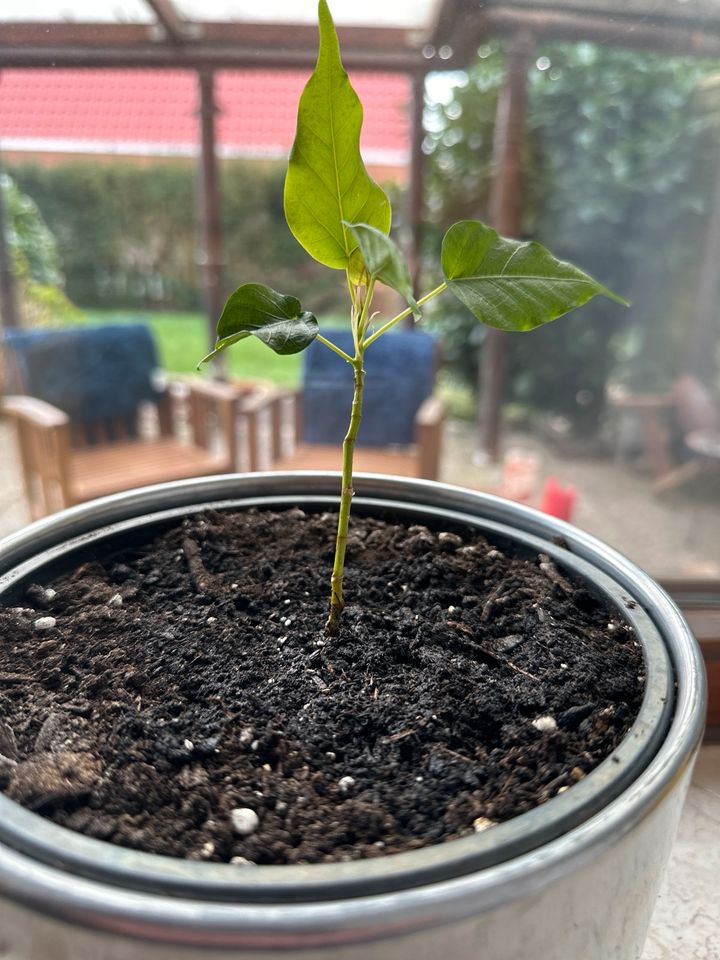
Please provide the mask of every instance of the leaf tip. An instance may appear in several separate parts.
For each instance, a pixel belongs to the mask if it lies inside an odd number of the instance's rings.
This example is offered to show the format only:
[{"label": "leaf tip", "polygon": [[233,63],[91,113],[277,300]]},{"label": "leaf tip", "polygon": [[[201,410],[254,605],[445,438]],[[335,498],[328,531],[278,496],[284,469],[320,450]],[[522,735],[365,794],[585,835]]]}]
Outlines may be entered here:
[{"label": "leaf tip", "polygon": [[606,287],[601,285],[599,292],[607,298],[627,308],[631,307],[632,302],[626,298],[618,294]]},{"label": "leaf tip", "polygon": [[221,351],[216,345],[215,349],[205,356],[197,363],[196,367],[196,371],[200,371],[202,366],[207,363],[214,359]]}]

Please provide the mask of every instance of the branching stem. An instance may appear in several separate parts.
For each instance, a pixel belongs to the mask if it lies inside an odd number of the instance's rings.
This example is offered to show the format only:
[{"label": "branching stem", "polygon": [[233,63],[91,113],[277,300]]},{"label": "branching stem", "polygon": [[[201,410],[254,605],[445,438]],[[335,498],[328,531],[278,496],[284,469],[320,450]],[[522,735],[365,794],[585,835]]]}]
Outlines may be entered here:
[{"label": "branching stem", "polygon": [[334,352],[347,362],[352,364],[352,357],[336,345],[320,334],[317,334],[316,339]]},{"label": "branching stem", "polygon": [[363,367],[362,353],[351,361],[354,371],[354,392],[349,427],[343,442],[343,454],[340,507],[337,531],[335,555],[331,581],[331,598],[329,615],[326,625],[326,634],[331,635],[338,634],[344,604],[343,589],[344,566],[351,506],[353,495],[353,462],[355,443],[362,416],[362,404],[365,373]]},{"label": "branching stem", "polygon": [[[342,472],[340,506],[336,540],[336,545],[331,582],[331,597],[329,614],[325,629],[328,635],[336,635],[339,631],[344,604],[343,585],[345,559],[350,515],[353,495],[353,463],[356,439],[362,416],[362,407],[365,373],[363,365],[364,352],[369,345],[398,322],[411,313],[409,308],[390,320],[365,340],[375,283],[370,279],[360,307],[358,287],[354,291],[351,319],[355,349],[355,356],[351,358],[328,341],[318,338],[337,353],[341,354],[352,365],[354,372],[354,393],[348,430],[343,442]],[[448,284],[443,283],[419,300],[417,304],[422,305],[443,291]]]},{"label": "branching stem", "polygon": [[[366,339],[363,344],[363,350],[369,346],[383,334],[412,313],[412,308],[408,308],[387,322]],[[421,306],[445,290],[448,284],[444,282],[417,301],[418,305]]]}]

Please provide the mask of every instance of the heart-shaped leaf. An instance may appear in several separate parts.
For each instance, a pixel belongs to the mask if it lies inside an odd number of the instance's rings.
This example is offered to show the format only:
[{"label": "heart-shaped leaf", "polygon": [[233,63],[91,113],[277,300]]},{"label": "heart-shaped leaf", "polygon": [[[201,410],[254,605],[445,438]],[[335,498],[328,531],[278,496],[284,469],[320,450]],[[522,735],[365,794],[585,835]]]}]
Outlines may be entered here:
[{"label": "heart-shaped leaf", "polygon": [[330,267],[350,270],[355,283],[360,279],[356,258],[351,259],[357,243],[342,221],[367,223],[388,234],[391,221],[391,206],[383,190],[368,174],[361,157],[359,144],[363,113],[360,101],[350,83],[341,61],[338,40],[326,0],[319,0],[320,45],[317,65],[302,94],[299,105],[296,135],[290,158],[285,184],[284,202],[286,219],[294,236],[313,258]]},{"label": "heart-shaped leaf", "polygon": [[442,244],[442,267],[450,290],[480,320],[486,324],[507,331],[526,331],[555,319],[599,294],[627,306],[627,302],[574,265],[556,258],[543,246],[535,242],[522,242],[501,237],[495,230],[478,221],[459,221],[447,231]]},{"label": "heart-shaped leaf", "polygon": [[402,295],[417,317],[421,316],[421,311],[413,295],[411,278],[407,263],[402,253],[392,239],[371,225],[361,223],[355,224],[345,223],[359,246],[368,275],[392,288]]},{"label": "heart-shaped leaf", "polygon": [[262,284],[249,283],[241,286],[229,297],[217,326],[217,340],[214,350],[200,361],[201,364],[212,359],[229,346],[250,336],[255,336],[278,354],[285,355],[298,353],[308,347],[318,334],[318,323],[314,314],[302,310],[299,300],[292,296],[284,295]]}]

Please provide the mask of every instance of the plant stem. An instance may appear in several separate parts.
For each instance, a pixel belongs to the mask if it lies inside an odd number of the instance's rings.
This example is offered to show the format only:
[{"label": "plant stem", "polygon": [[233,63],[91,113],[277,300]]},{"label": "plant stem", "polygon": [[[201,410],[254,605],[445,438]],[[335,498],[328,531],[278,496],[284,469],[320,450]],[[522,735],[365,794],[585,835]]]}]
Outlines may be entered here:
[{"label": "plant stem", "polygon": [[[412,312],[412,308],[409,307],[387,322],[364,341],[363,348],[366,348],[388,330],[400,321],[408,316]],[[448,284],[444,282],[417,301],[418,305],[421,306],[445,290]]]},{"label": "plant stem", "polygon": [[352,358],[343,350],[320,334],[317,334],[316,339],[324,345],[333,351],[343,359],[349,363],[352,363]]},{"label": "plant stem", "polygon": [[328,635],[338,634],[344,604],[343,589],[344,564],[353,491],[353,462],[355,443],[362,416],[362,403],[365,373],[363,367],[362,352],[351,360],[354,371],[354,392],[349,427],[343,442],[343,457],[340,508],[336,540],[336,545],[333,569],[331,580],[331,597],[330,610],[325,630]]},{"label": "plant stem", "polygon": [[343,588],[344,567],[350,514],[353,495],[353,466],[355,443],[362,416],[362,406],[365,372],[363,366],[364,347],[362,340],[368,320],[375,284],[372,278],[368,284],[361,306],[358,311],[358,292],[354,290],[351,319],[355,352],[354,358],[347,358],[354,370],[354,393],[348,430],[343,442],[343,453],[340,506],[336,539],[336,544],[331,584],[330,610],[325,629],[327,635],[336,635],[339,630],[344,605]]}]

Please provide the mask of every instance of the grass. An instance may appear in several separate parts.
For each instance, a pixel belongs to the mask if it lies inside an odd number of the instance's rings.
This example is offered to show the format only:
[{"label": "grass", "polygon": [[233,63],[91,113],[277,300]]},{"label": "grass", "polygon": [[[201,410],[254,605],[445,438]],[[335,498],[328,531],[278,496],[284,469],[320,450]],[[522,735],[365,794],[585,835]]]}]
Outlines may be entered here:
[{"label": "grass", "polygon": [[[144,322],[151,328],[159,351],[160,366],[169,373],[194,373],[198,360],[208,352],[209,344],[207,321],[202,314],[189,312],[84,310],[85,322],[95,324]],[[281,386],[295,387],[301,383],[302,355],[279,356],[255,338],[251,337],[237,347],[227,352],[228,373],[235,378],[249,378],[264,379]],[[342,322],[340,317],[325,317],[321,322],[326,326],[337,326]]]}]

